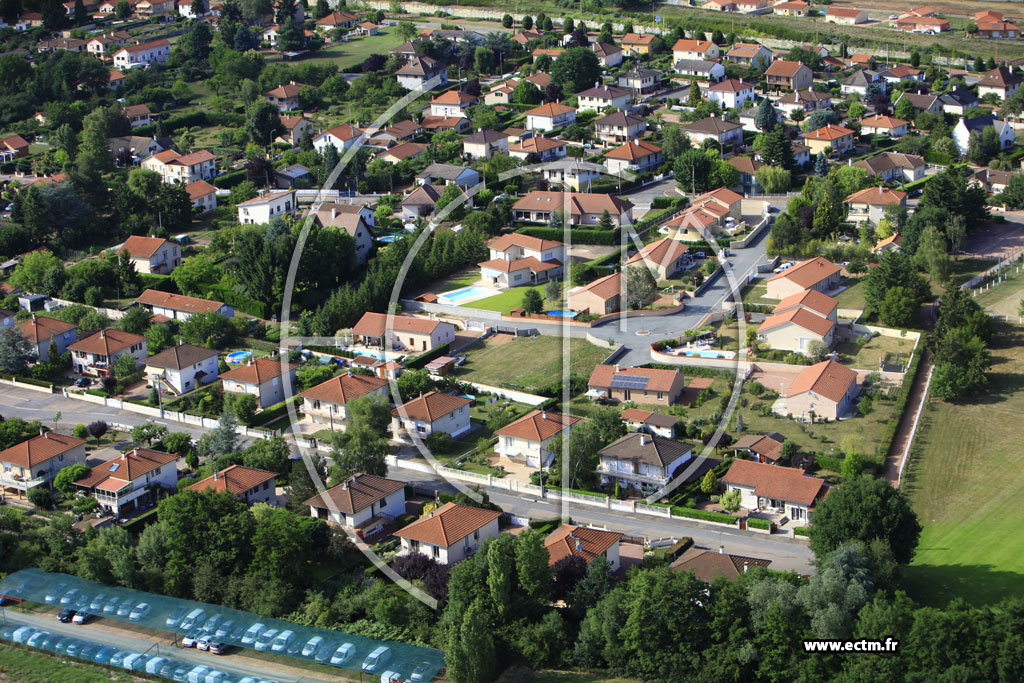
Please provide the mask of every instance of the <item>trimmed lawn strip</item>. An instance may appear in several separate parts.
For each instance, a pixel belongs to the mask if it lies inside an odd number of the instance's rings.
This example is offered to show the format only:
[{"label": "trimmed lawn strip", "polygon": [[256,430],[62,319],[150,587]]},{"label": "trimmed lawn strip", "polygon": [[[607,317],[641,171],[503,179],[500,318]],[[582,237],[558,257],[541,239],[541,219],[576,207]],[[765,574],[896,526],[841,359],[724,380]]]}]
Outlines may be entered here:
[{"label": "trimmed lawn strip", "polygon": [[525,293],[529,289],[535,289],[545,301],[545,310],[549,310],[545,296],[546,283],[541,285],[513,287],[497,295],[466,303],[464,307],[500,312],[507,315],[513,308],[522,307]]}]

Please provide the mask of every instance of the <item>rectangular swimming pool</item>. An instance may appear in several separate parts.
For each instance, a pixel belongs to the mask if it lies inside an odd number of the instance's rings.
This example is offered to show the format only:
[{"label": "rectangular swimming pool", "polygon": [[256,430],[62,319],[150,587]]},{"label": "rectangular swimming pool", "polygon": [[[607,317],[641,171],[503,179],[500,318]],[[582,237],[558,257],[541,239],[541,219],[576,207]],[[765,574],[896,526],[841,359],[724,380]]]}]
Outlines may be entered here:
[{"label": "rectangular swimming pool", "polygon": [[466,302],[483,298],[495,295],[497,292],[486,287],[474,286],[468,286],[438,295],[438,301],[443,304],[452,305],[461,305]]}]

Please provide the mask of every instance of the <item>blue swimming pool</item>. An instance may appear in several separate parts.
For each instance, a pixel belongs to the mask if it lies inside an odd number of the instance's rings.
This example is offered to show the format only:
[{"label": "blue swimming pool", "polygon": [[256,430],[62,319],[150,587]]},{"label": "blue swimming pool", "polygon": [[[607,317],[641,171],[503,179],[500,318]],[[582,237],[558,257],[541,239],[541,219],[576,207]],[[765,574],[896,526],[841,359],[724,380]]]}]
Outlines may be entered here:
[{"label": "blue swimming pool", "polygon": [[546,311],[546,315],[553,317],[574,318],[578,315],[578,312],[571,311],[557,310]]},{"label": "blue swimming pool", "polygon": [[396,241],[402,237],[398,235],[385,235],[377,238],[378,241],[386,243],[391,243]]},{"label": "blue swimming pool", "polygon": [[725,358],[730,359],[735,357],[735,352],[731,351],[717,350],[679,350],[678,354],[692,357],[711,358]]},{"label": "blue swimming pool", "polygon": [[473,286],[468,286],[438,295],[438,301],[443,304],[454,305],[460,305],[466,302],[491,296],[497,293],[487,287]]},{"label": "blue swimming pool", "polygon": [[252,355],[252,353],[247,351],[237,351],[227,355],[225,360],[229,363],[242,363],[247,361]]}]

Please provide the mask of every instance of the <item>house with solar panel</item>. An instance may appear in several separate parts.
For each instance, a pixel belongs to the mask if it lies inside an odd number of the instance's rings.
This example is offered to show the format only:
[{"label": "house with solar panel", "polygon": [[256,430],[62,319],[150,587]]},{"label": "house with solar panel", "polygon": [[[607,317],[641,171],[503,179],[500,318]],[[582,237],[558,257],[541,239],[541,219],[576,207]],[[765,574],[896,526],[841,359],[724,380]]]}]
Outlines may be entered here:
[{"label": "house with solar panel", "polygon": [[155,505],[158,499],[158,489],[175,490],[177,485],[176,455],[140,448],[134,448],[123,453],[119,456],[92,468],[88,476],[73,483],[97,500],[102,508],[116,517]]},{"label": "house with solar panel", "polygon": [[629,401],[642,405],[670,405],[678,402],[685,388],[685,377],[678,369],[672,370],[665,369],[630,367],[615,365],[598,365],[594,369],[588,383],[588,391],[586,395],[593,400],[601,400],[617,403]]}]

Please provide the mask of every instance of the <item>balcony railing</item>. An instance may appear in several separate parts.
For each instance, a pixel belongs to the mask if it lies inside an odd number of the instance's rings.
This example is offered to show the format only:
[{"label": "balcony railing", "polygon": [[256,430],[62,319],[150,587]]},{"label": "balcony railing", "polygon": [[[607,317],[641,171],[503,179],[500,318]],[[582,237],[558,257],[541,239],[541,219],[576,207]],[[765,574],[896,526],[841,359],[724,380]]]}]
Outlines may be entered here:
[{"label": "balcony railing", "polygon": [[24,478],[23,476],[6,472],[0,475],[0,485],[6,488],[10,488],[27,491],[27,490],[44,484],[48,481],[46,477],[40,477],[29,479]]}]

